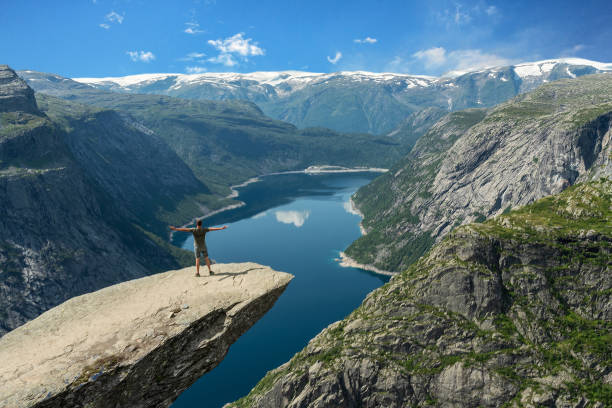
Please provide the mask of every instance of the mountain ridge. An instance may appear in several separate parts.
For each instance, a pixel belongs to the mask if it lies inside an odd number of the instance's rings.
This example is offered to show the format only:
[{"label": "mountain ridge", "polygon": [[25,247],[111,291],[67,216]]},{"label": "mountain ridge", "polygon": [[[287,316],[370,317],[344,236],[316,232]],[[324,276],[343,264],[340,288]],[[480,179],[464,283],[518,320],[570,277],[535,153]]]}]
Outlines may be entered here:
[{"label": "mountain ridge", "polygon": [[300,128],[321,126],[344,132],[363,132],[375,134],[388,134],[394,132],[404,119],[411,114],[430,107],[453,111],[476,107],[490,107],[532,89],[545,82],[563,78],[573,78],[587,74],[612,70],[612,64],[573,58],[540,61],[459,72],[449,76],[431,77],[405,74],[340,71],[331,73],[311,73],[299,71],[240,73],[162,74],[150,74],[122,77],[92,78],[77,78],[82,85],[119,92],[160,94],[190,99],[224,100],[241,99],[256,103],[268,116],[291,123]]}]

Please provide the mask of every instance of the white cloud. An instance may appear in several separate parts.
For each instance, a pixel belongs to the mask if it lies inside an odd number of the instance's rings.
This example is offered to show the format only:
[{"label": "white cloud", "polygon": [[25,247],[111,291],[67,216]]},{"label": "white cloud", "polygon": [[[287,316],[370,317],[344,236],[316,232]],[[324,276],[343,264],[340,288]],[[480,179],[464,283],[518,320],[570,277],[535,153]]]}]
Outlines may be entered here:
[{"label": "white cloud", "polygon": [[384,70],[388,72],[409,72],[410,64],[410,62],[404,60],[404,59],[399,56],[394,56],[394,58],[385,66]]},{"label": "white cloud", "polygon": [[460,5],[456,5],[454,16],[453,18],[455,23],[459,25],[464,24],[468,24],[472,19],[472,18],[467,12],[463,12],[461,7]]},{"label": "white cloud", "polygon": [[335,65],[342,57],[342,53],[339,51],[338,50],[333,58],[332,58],[328,56],[327,55],[327,59],[330,63]]},{"label": "white cloud", "polygon": [[463,50],[456,50],[449,53],[447,59],[453,70],[470,70],[480,68],[484,68],[509,65],[513,62],[508,59],[494,54],[485,53],[478,49],[467,49]]},{"label": "white cloud", "polygon": [[193,22],[188,22],[184,24],[187,26],[184,31],[186,33],[192,35],[203,33],[206,31],[200,29],[199,23]]},{"label": "white cloud", "polygon": [[117,23],[122,24],[123,20],[124,20],[124,16],[117,13],[118,12],[112,11],[106,15],[105,18],[108,21],[112,23]]},{"label": "white cloud", "polygon": [[244,38],[244,33],[238,33],[225,39],[209,40],[208,44],[212,46],[220,52],[216,57],[212,57],[207,60],[210,62],[220,64],[230,67],[238,65],[237,57],[247,62],[249,56],[260,56],[265,54],[265,50],[260,47],[252,38]]},{"label": "white cloud", "polygon": [[276,211],[275,214],[277,221],[283,223],[288,224],[292,224],[296,227],[301,227],[305,222],[308,218],[311,212],[306,210],[307,211]]},{"label": "white cloud", "polygon": [[[412,55],[417,62],[421,62],[426,69],[433,70],[444,69],[448,71],[453,70],[468,70],[498,66],[509,65],[511,61],[503,57],[493,54],[483,52],[478,49],[470,49],[456,50],[448,52],[442,47],[436,47],[425,50],[418,51]],[[391,63],[401,67],[402,58],[396,57]],[[404,69],[407,64],[403,64]]]},{"label": "white cloud", "polygon": [[425,50],[420,50],[413,54],[413,58],[414,57],[423,62],[426,68],[435,68],[441,66],[446,63],[446,50],[442,47],[435,47]]},{"label": "white cloud", "polygon": [[498,10],[496,6],[490,5],[492,6],[488,6],[485,10],[486,14],[490,16],[494,15],[498,13]]},{"label": "white cloud", "polygon": [[179,58],[179,61],[193,61],[204,57],[206,54],[202,52],[190,52],[192,53],[188,53],[185,57]]},{"label": "white cloud", "polygon": [[230,67],[237,65],[238,63],[232,56],[231,54],[219,54],[218,56],[209,58],[207,61],[214,63],[221,64]]},{"label": "white cloud", "polygon": [[102,23],[98,25],[100,26],[100,27],[108,30],[110,27],[111,26],[105,23]]},{"label": "white cloud", "polygon": [[369,44],[373,44],[377,42],[377,39],[373,38],[372,38],[368,36],[369,37],[367,37],[363,39],[354,39],[353,41],[356,43],[361,44],[365,44],[365,43]]},{"label": "white cloud", "polygon": [[138,61],[147,63],[153,61],[151,60],[155,60],[155,56],[152,52],[148,51],[145,51],[147,52],[140,50],[142,51],[128,51],[126,52],[132,60],[133,61],[138,62]]},{"label": "white cloud", "polygon": [[585,44],[577,44],[569,48],[565,49],[561,51],[560,56],[563,57],[574,56],[585,48]]},{"label": "white cloud", "polygon": [[194,74],[206,72],[208,70],[204,67],[198,66],[187,66],[186,68],[186,72],[189,74]]},{"label": "white cloud", "polygon": [[245,57],[251,56],[264,55],[265,51],[261,48],[260,48],[256,42],[251,43],[252,39],[250,38],[244,38],[244,33],[239,33],[224,39],[210,40],[207,42],[223,54],[236,54]]}]

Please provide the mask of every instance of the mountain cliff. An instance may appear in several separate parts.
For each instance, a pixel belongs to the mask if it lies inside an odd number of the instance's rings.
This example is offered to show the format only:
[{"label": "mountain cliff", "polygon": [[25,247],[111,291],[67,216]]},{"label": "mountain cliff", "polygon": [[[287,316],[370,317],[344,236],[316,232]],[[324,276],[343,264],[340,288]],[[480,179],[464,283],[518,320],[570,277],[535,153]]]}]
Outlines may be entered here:
[{"label": "mountain cliff", "polygon": [[193,278],[194,267],[159,274],[126,282],[71,299],[0,338],[0,408],[44,407],[168,407],[184,389],[219,364],[235,341],[270,309],[292,279],[291,275],[252,263],[215,265],[215,277]]},{"label": "mountain cliff", "polygon": [[[452,111],[476,107],[490,107],[536,87],[546,82],[612,70],[612,65],[576,58],[567,58],[532,62],[503,67],[495,67],[473,71],[453,72],[439,78],[403,74],[362,72],[338,72],[326,74],[295,71],[240,73],[166,74],[148,74],[114,78],[76,78],[79,82],[101,89],[118,92],[159,94],[191,99],[219,100],[242,99],[256,103],[265,113],[273,118],[289,122],[299,127],[325,127],[344,132],[366,132],[376,134],[385,134],[395,130],[411,113],[431,107]],[[23,71],[22,76],[27,77],[29,71]]]},{"label": "mountain cliff", "polygon": [[245,397],[230,406],[235,407],[448,407],[528,407],[545,406],[568,407],[606,407],[612,404],[612,182],[603,178],[569,187],[563,192],[484,222],[458,227],[424,257],[382,287],[369,294],[361,306],[345,319],[330,325],[287,363],[272,371]]},{"label": "mountain cliff", "polygon": [[554,194],[577,182],[612,174],[612,74],[599,74],[549,83],[489,110],[469,110],[452,113],[440,120],[419,140],[410,154],[389,172],[357,191],[352,199],[364,215],[363,225],[367,233],[352,244],[345,253],[362,264],[372,264],[380,269],[400,272],[417,259],[437,240],[462,223],[482,220],[550,194]]},{"label": "mountain cliff", "polygon": [[[93,136],[84,134],[76,135],[83,124],[74,123],[75,135],[69,136],[63,128],[39,110],[30,88],[8,66],[0,66],[0,92],[3,96],[3,107],[0,113],[0,335],[71,297],[118,282],[144,276],[152,272],[176,268],[185,262],[185,252],[166,244],[131,217],[129,206],[113,198],[111,190],[92,171],[99,163],[114,159],[94,156],[104,154],[122,141],[124,147],[132,141],[120,139],[128,133],[131,140],[138,137],[135,130],[124,126],[122,121],[107,121],[108,117],[89,117],[85,120],[94,127],[114,126],[113,132],[97,134],[105,141],[99,141],[99,148],[91,152],[91,157],[78,157],[78,143],[95,143],[84,139]],[[127,175],[114,180],[113,188],[118,190]],[[101,167],[100,172],[108,171],[111,166]],[[170,170],[169,177],[177,172]]]}]

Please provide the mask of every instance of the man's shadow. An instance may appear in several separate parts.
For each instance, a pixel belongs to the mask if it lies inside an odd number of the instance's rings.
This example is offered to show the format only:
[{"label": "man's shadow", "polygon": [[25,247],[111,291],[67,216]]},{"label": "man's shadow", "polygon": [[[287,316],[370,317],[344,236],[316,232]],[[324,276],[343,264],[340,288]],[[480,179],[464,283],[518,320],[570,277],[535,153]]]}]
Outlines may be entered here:
[{"label": "man's shadow", "polygon": [[251,271],[256,270],[263,269],[267,269],[262,267],[257,267],[259,268],[251,268],[244,271],[234,273],[228,272],[218,273],[214,273],[213,277],[214,276],[225,276],[219,280],[223,280],[233,276],[244,275]]}]

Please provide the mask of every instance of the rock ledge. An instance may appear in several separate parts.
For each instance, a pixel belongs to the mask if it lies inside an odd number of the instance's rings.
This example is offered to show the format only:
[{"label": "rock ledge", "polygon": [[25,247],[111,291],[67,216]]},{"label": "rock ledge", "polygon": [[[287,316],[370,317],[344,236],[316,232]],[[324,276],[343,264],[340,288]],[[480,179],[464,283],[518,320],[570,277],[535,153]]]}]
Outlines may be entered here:
[{"label": "rock ledge", "polygon": [[169,406],[179,394],[223,359],[232,343],[270,309],[291,280],[293,276],[253,263],[215,264],[215,276],[194,278],[194,267],[159,274],[126,282],[71,299],[0,338],[0,408],[22,407],[160,407]]}]

